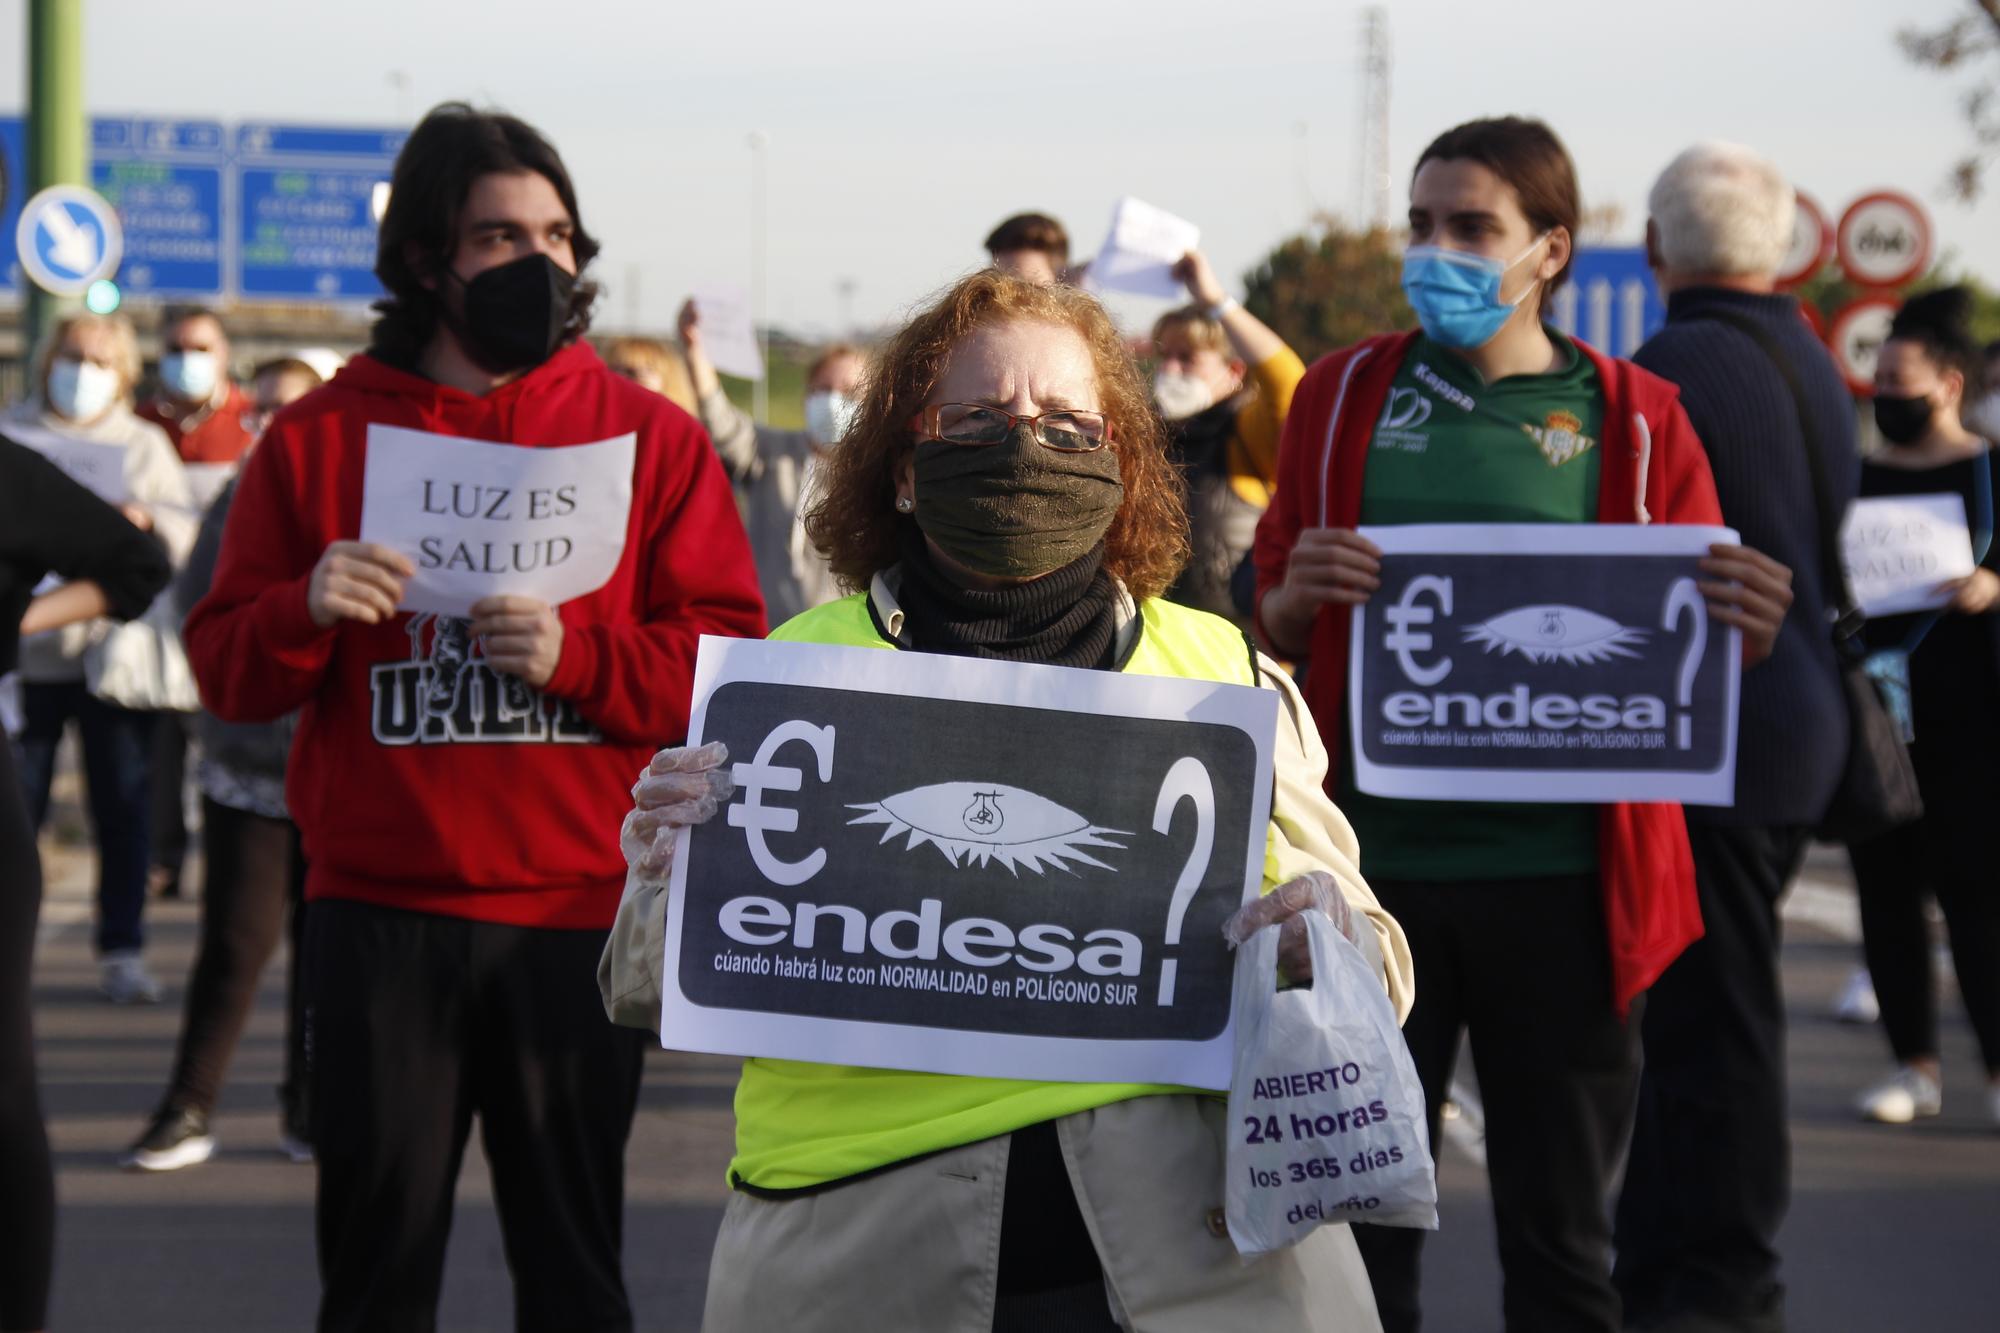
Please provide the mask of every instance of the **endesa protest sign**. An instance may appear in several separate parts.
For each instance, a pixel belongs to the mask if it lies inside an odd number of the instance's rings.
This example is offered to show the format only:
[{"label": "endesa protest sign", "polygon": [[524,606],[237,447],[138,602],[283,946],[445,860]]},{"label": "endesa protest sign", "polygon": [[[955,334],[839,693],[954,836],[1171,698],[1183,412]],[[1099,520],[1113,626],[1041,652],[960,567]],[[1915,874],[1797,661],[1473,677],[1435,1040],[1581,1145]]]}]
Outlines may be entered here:
[{"label": "endesa protest sign", "polygon": [[947,1073],[1064,1081],[1143,1081],[1226,1089],[1231,1075],[1231,956],[1219,935],[1223,921],[1258,890],[1265,853],[1277,695],[1241,686],[858,648],[703,638],[696,669],[690,743],[725,742],[738,792],[716,817],[682,836],[669,889],[661,1033],[667,1048]]},{"label": "endesa protest sign", "polygon": [[616,570],[623,551],[631,505],[636,436],[628,434],[591,444],[542,448],[475,440],[378,424],[369,425],[360,539],[397,549],[416,564],[400,609],[464,617],[475,602],[490,595],[520,595],[558,605],[601,588]]},{"label": "endesa protest sign", "polygon": [[1383,551],[1380,588],[1353,615],[1349,672],[1349,731],[1357,784],[1364,793],[1408,799],[1561,802],[1665,801],[1722,806],[1733,802],[1741,649],[1739,632],[1711,620],[1697,588],[1697,562],[1713,542],[1735,542],[1733,531],[1711,526],[1540,525],[1417,525],[1363,529]]}]

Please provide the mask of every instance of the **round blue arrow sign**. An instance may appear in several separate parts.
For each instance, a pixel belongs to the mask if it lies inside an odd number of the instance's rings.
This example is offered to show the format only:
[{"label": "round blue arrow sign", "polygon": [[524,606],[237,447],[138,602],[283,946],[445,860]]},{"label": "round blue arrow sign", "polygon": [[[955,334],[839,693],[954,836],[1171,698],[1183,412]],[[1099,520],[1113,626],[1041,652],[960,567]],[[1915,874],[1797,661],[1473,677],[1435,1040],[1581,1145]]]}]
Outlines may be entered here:
[{"label": "round blue arrow sign", "polygon": [[84,187],[58,184],[40,191],[23,205],[16,231],[16,245],[23,272],[46,291],[59,296],[80,296],[94,283],[115,273],[122,256],[122,232],[115,210],[103,197]]}]

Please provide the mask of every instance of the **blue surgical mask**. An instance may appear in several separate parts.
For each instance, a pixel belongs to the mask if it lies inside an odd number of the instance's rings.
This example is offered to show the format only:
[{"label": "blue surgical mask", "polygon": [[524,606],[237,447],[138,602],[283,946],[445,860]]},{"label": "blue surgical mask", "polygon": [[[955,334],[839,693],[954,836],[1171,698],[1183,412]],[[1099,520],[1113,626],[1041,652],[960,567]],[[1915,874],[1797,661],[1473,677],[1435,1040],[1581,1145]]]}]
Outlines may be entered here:
[{"label": "blue surgical mask", "polygon": [[1512,302],[1502,302],[1500,292],[1504,275],[1544,243],[1550,233],[1544,233],[1510,261],[1425,245],[1411,246],[1406,250],[1402,274],[1403,291],[1429,337],[1444,346],[1462,350],[1480,347],[1493,338],[1524,299],[1540,285],[1539,279]]},{"label": "blue surgical mask", "polygon": [[72,357],[62,357],[51,362],[47,382],[47,404],[61,417],[79,424],[89,424],[102,416],[118,398],[120,387],[118,375],[108,368]]},{"label": "blue surgical mask", "polygon": [[220,377],[219,361],[214,353],[201,350],[172,351],[161,358],[159,366],[160,379],[170,394],[181,402],[204,403],[212,399]]}]

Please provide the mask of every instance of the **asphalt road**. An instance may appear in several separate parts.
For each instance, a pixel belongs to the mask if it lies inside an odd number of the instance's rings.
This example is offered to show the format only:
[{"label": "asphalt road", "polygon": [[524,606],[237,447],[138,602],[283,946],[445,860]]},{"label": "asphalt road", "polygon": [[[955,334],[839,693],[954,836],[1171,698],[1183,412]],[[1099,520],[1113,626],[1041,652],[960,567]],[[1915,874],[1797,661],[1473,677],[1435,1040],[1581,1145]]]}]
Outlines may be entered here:
[{"label": "asphalt road", "polygon": [[[58,1159],[61,1214],[53,1330],[286,1330],[310,1328],[316,1297],[311,1208],[315,1172],[278,1157],[275,1099],[283,1023],[281,976],[274,965],[233,1068],[216,1124],[219,1155],[205,1166],[155,1177],[120,1171],[114,1163],[156,1101],[170,1061],[199,910],[193,903],[159,902],[149,908],[150,962],[170,988],[162,1006],[121,1010],[99,999],[89,943],[88,858],[49,839],[50,886],[35,975],[42,1086]],[[1969,1032],[1955,1006],[1947,1008],[1945,1116],[1914,1129],[1859,1125],[1846,1109],[1854,1091],[1888,1069],[1880,1032],[1833,1024],[1825,1006],[1854,960],[1852,907],[1837,863],[1824,862],[1791,901],[1785,963],[1793,1023],[1790,1055],[1797,1194],[1784,1238],[1794,1333],[1992,1333],[2000,1328],[2000,1136],[1986,1120]],[[642,1329],[696,1328],[731,1136],[732,1061],[656,1053],[649,1065],[629,1156],[626,1269]],[[1426,1252],[1428,1327],[1447,1333],[1497,1330],[1498,1274],[1482,1171],[1464,1145],[1450,1142],[1443,1153],[1442,1228]],[[461,1180],[440,1321],[449,1330],[510,1329],[509,1283],[496,1215],[475,1140]]]}]

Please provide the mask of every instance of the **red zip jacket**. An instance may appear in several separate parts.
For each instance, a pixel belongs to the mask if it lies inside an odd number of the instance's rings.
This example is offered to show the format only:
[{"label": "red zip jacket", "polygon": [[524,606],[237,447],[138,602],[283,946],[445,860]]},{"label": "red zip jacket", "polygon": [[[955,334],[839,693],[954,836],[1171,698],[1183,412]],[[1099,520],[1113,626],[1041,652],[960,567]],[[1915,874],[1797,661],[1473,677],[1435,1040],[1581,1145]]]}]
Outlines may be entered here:
[{"label": "red zip jacket", "polygon": [[[1370,441],[1397,373],[1417,333],[1379,336],[1317,361],[1297,390],[1281,442],[1276,494],[1258,526],[1254,550],[1258,601],[1283,580],[1292,546],[1305,527],[1357,527]],[[1678,804],[1602,804],[1599,848],[1615,999],[1621,1014],[1702,931],[1690,846]],[[1672,385],[1624,360],[1611,359],[1578,341],[1596,369],[1605,400],[1597,522],[1720,524],[1722,516],[1706,456]],[[1312,624],[1303,694],[1322,727],[1330,757],[1327,790],[1335,791],[1342,750],[1350,610],[1327,604]]]},{"label": "red zip jacket", "polygon": [[[587,345],[573,344],[518,380],[478,397],[361,356],[275,419],[239,479],[212,589],[188,616],[183,639],[208,708],[229,721],[263,721],[301,710],[286,791],[310,864],[307,894],[514,925],[601,929],[612,923],[626,870],[617,839],[634,779],[655,748],[685,737],[697,640],[702,633],[760,638],[766,627],[751,555],[726,477],[703,430],[679,408],[610,372]],[[382,625],[315,626],[306,609],[309,576],[327,544],[359,534],[367,434],[371,422],[538,448],[585,444],[636,431],[634,491],[624,555],[607,585],[558,609],[565,631],[556,673],[541,694],[484,666],[459,619],[401,615]]]}]

